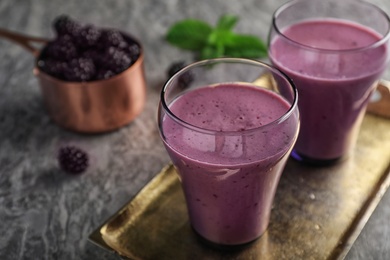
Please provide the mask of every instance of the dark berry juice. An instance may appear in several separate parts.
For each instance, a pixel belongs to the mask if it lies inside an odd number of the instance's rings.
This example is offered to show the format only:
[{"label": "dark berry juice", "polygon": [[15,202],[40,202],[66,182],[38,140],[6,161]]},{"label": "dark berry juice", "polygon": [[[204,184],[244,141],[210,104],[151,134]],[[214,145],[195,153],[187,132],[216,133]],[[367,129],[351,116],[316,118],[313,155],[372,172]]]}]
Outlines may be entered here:
[{"label": "dark berry juice", "polygon": [[161,124],[163,139],[167,150],[178,171],[185,195],[191,223],[196,232],[205,239],[214,243],[224,245],[235,245],[244,244],[258,238],[266,229],[269,221],[272,202],[281,173],[297,135],[298,127],[298,114],[282,119],[291,106],[287,101],[273,92],[252,86],[233,83],[205,87],[186,92],[174,100],[168,108],[181,120],[189,124],[186,128],[178,121],[165,115]]},{"label": "dark berry juice", "polygon": [[316,19],[297,23],[285,28],[283,32],[284,36],[277,36],[270,45],[270,58],[275,66],[279,68],[292,78],[297,87],[299,95],[299,107],[301,118],[301,127],[299,136],[294,149],[299,155],[312,160],[333,160],[347,155],[354,146],[370,95],[375,88],[375,83],[383,72],[387,64],[388,58],[386,44],[372,45],[378,43],[382,36],[369,28],[358,24],[338,19]]}]

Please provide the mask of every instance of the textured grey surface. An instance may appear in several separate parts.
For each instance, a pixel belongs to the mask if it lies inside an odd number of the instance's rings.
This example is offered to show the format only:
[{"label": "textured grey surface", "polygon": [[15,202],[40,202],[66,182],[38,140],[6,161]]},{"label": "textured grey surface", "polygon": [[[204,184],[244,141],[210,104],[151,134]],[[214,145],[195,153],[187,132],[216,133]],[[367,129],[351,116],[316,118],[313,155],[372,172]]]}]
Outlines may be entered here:
[{"label": "textured grey surface", "polygon": [[[59,14],[66,13],[79,20],[107,27],[115,27],[131,33],[141,40],[146,51],[145,64],[148,87],[147,103],[143,112],[133,123],[114,132],[100,135],[81,135],[61,129],[52,122],[45,111],[37,82],[32,73],[34,58],[28,52],[12,43],[0,39],[0,259],[118,259],[118,257],[87,242],[88,235],[126,202],[162,168],[169,160],[159,139],[156,123],[156,113],[159,89],[166,78],[165,71],[171,62],[180,59],[191,60],[191,55],[169,46],[163,39],[164,33],[174,21],[189,17],[205,19],[213,24],[222,13],[238,14],[241,18],[236,30],[245,33],[256,34],[265,39],[273,10],[285,1],[279,0],[220,0],[216,1],[168,0],[164,1],[148,0],[63,1],[59,0],[0,0],[0,27],[36,36],[52,37],[50,22]],[[390,229],[388,220],[390,216],[390,193],[388,191],[348,255],[346,259],[390,259]],[[87,150],[93,161],[87,172],[78,176],[71,176],[59,171],[56,160],[57,148],[66,143],[76,144]],[[390,2],[386,0],[373,1],[390,13]]]}]

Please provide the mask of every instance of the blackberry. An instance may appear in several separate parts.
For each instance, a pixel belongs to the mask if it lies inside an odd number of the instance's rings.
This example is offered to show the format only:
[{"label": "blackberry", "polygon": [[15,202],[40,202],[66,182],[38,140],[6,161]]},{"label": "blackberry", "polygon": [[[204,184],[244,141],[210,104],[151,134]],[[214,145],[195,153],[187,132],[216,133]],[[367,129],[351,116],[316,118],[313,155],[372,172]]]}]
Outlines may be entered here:
[{"label": "blackberry", "polygon": [[79,148],[78,148],[74,146],[67,146],[60,148],[58,155],[58,160],[60,168],[66,172],[74,174],[78,174],[84,172],[87,168],[89,165],[89,158],[87,153]]},{"label": "blackberry", "polygon": [[44,72],[52,76],[60,79],[64,79],[64,73],[67,69],[68,71],[68,66],[67,62],[54,60],[50,59],[41,59],[43,60],[39,60],[37,63],[38,68]]},{"label": "blackberry", "polygon": [[186,66],[186,63],[183,61],[179,61],[172,63],[169,67],[167,72],[167,76],[170,77],[171,77],[177,72]]},{"label": "blackberry", "polygon": [[101,59],[100,64],[99,64],[101,67],[111,71],[117,74],[123,71],[129,67],[133,64],[133,61],[129,55],[124,51],[114,47],[109,47],[105,52]]},{"label": "blackberry", "polygon": [[87,49],[96,46],[101,36],[101,31],[94,26],[92,25],[88,25],[83,27],[82,27],[79,32],[74,38],[77,45],[79,47],[83,49]]},{"label": "blackberry", "polygon": [[44,54],[46,57],[58,60],[67,61],[72,59],[79,55],[76,47],[73,43],[69,35],[65,35],[60,37],[53,41],[49,42],[46,46],[45,50],[45,54]]},{"label": "blackberry", "polygon": [[66,71],[64,73],[65,80],[72,81],[80,82],[81,81],[89,81],[93,79],[95,75],[96,71],[95,66],[92,60],[87,58],[77,58],[75,59],[74,59],[68,63],[68,67]]},{"label": "blackberry", "polygon": [[93,48],[89,49],[88,49],[83,52],[82,52],[80,56],[83,58],[85,58],[93,60],[95,64],[99,63],[102,54],[101,53],[101,52]]},{"label": "blackberry", "polygon": [[91,25],[83,26],[66,15],[62,15],[53,20],[53,26],[57,34],[57,38],[53,41],[47,44],[38,63],[39,68],[43,71],[57,78],[69,81],[79,82],[100,79],[106,79],[120,73],[131,66],[139,57],[141,52],[140,46],[125,34],[113,29],[101,29]]},{"label": "blackberry", "polygon": [[130,56],[134,62],[139,58],[141,50],[140,49],[140,48],[138,44],[134,42],[131,42],[128,47],[128,52]]},{"label": "blackberry", "polygon": [[119,31],[115,30],[104,30],[102,33],[101,38],[99,43],[99,47],[104,50],[110,47],[116,47],[120,49],[124,49],[128,47],[128,44]]},{"label": "blackberry", "polygon": [[[182,88],[186,88],[192,83],[194,79],[194,74],[189,71],[187,71],[180,75],[178,79],[177,80],[178,85]],[[169,69],[168,67],[167,76],[170,77],[171,77],[176,73],[187,65],[184,61],[179,61],[170,65]]]},{"label": "blackberry", "polygon": [[103,79],[107,79],[112,77],[116,75],[115,74],[113,71],[105,69],[101,69],[97,72],[96,77],[97,80]]},{"label": "blackberry", "polygon": [[69,16],[65,15],[59,15],[53,22],[53,26],[58,36],[68,35],[73,37],[74,36],[78,35],[81,28],[81,25],[75,21],[70,18]]}]

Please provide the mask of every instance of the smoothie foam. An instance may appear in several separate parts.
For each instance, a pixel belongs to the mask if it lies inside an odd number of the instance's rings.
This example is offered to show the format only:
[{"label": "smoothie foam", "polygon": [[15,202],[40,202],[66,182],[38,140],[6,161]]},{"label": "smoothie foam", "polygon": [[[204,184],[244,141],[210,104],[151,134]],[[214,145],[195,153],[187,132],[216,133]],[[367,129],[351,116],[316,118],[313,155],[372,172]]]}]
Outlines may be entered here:
[{"label": "smoothie foam", "polygon": [[165,145],[178,171],[182,183],[193,228],[203,237],[215,243],[228,245],[241,244],[252,241],[263,233],[267,226],[272,202],[269,198],[273,198],[280,175],[288,156],[289,150],[296,138],[298,120],[296,115],[276,124],[269,124],[285,115],[291,106],[287,101],[270,91],[251,86],[236,84],[224,84],[216,86],[200,88],[186,93],[173,101],[169,108],[177,117],[193,126],[208,130],[204,131],[190,127],[185,127],[165,114],[162,124]]}]

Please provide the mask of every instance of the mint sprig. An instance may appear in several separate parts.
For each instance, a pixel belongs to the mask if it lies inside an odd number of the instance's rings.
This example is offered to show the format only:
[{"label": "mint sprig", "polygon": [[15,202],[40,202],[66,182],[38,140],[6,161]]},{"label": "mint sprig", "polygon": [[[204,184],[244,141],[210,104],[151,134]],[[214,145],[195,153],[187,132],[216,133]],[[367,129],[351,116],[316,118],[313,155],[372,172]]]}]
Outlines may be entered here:
[{"label": "mint sprig", "polygon": [[229,15],[222,15],[219,19],[215,27],[214,27],[203,21],[195,19],[185,19],[174,24],[167,32],[166,38],[169,43],[179,48],[195,52],[199,59],[206,59],[222,57],[260,58],[267,56],[267,46],[261,39],[253,35],[239,34],[232,32],[233,29],[239,20],[237,16]]}]

